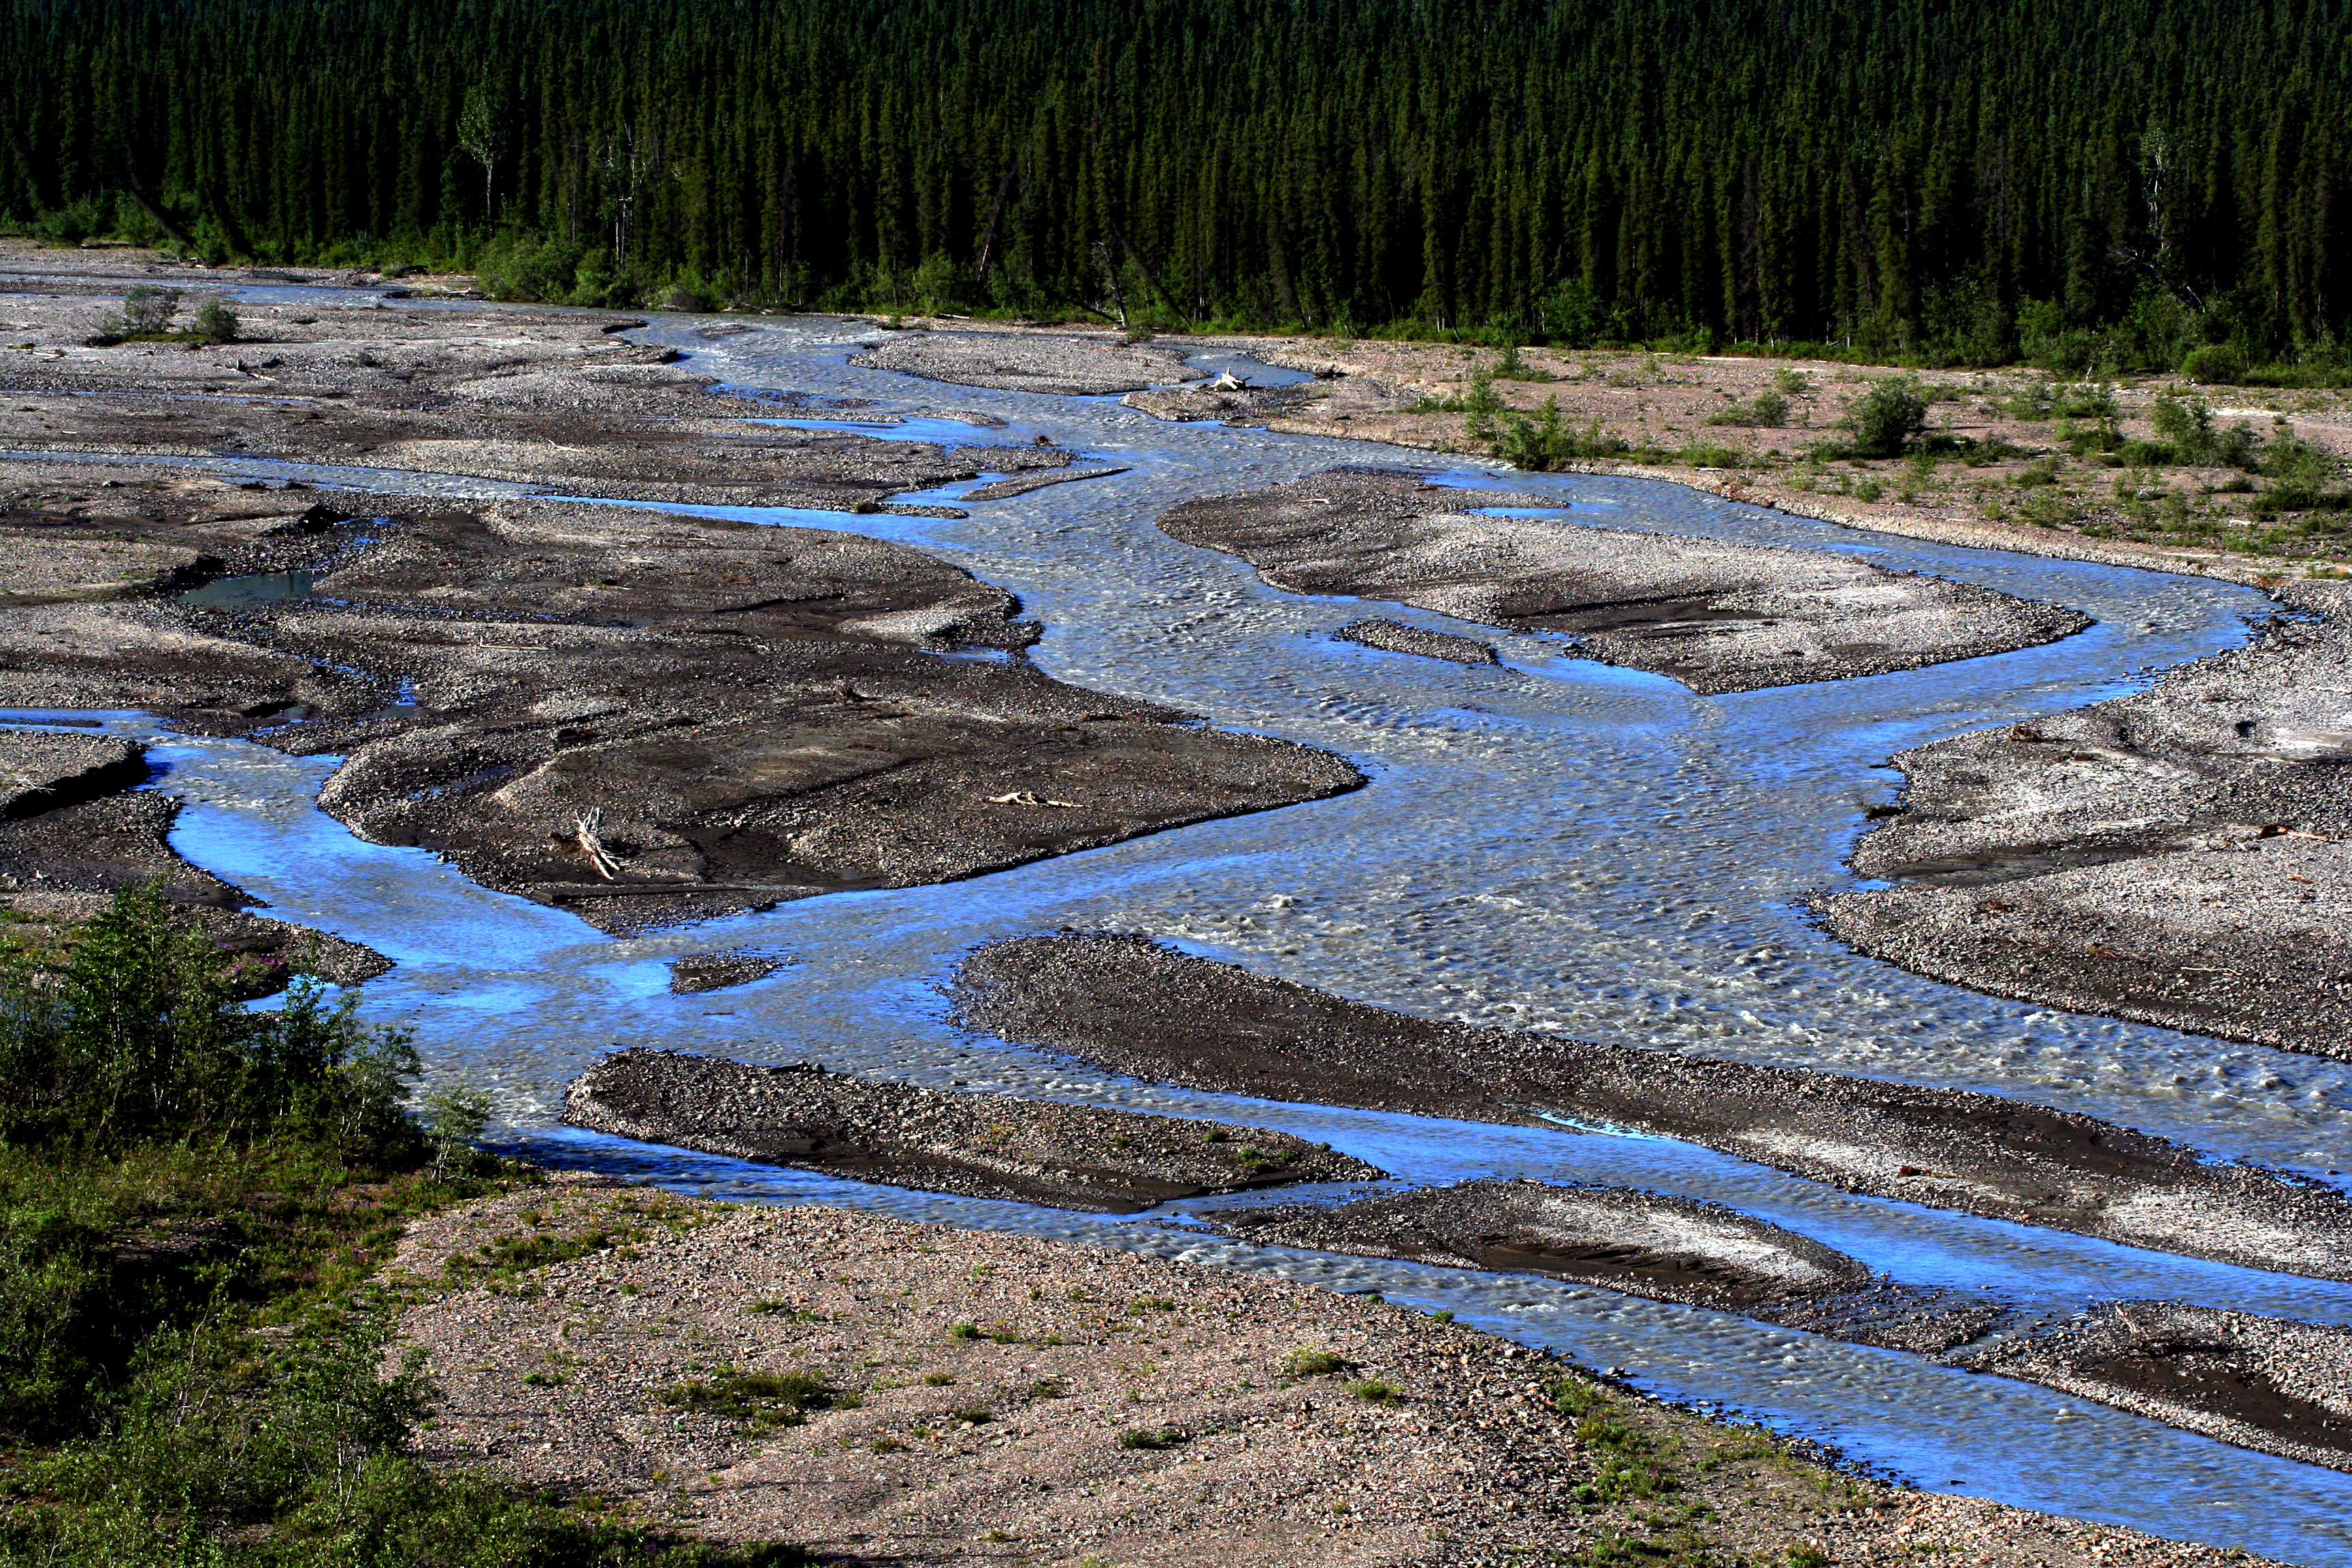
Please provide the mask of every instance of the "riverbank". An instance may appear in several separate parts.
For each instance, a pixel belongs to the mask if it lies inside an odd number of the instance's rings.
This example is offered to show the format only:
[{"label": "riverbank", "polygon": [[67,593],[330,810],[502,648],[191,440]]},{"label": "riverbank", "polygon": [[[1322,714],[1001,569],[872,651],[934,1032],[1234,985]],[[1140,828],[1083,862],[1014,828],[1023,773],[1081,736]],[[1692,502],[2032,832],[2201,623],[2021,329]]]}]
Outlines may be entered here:
[{"label": "riverbank", "polygon": [[[667,1197],[589,1178],[559,1178],[554,1187],[492,1198],[413,1225],[388,1273],[419,1299],[400,1320],[442,1391],[422,1442],[435,1464],[478,1464],[527,1487],[601,1499],[610,1514],[725,1542],[791,1539],[839,1563],[991,1562],[1199,1568],[1361,1568],[1553,1560],[1895,1564],[1925,1556],[1994,1568],[2200,1567],[2256,1559],[1960,1498],[1922,1496],[1823,1468],[1764,1433],[1686,1415],[1493,1337],[1375,1301],[1222,1269],[830,1209],[761,1209]],[[536,1256],[561,1259],[482,1284],[468,1260]]]}]

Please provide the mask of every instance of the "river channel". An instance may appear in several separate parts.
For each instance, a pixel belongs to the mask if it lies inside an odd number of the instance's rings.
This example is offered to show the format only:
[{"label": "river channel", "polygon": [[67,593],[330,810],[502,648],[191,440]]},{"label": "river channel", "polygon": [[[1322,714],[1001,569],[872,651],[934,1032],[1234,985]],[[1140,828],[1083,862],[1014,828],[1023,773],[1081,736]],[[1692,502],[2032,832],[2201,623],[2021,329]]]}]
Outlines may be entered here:
[{"label": "river channel", "polygon": [[[940,987],[960,956],[986,941],[1064,929],[1129,931],[1354,998],[1433,1017],[1994,1091],[2108,1117],[2211,1151],[2326,1176],[2352,1166],[2352,1067],[1984,997],[1858,957],[1811,926],[1807,897],[1853,881],[1842,864],[1873,806],[1898,786],[1884,759],[1906,745],[2114,695],[2156,669],[2241,644],[2271,605],[2254,591],[2206,579],[1916,542],[1727,502],[1664,482],[1505,473],[1573,521],[1834,551],[2079,607],[2097,625],[2057,645],[1863,679],[1716,697],[1425,611],[1269,590],[1239,561],[1176,543],[1152,520],[1181,499],[1263,486],[1343,463],[1438,468],[1463,461],[1383,447],[1154,420],[1109,400],[978,391],[847,364],[870,326],[796,317],[706,340],[707,318],[672,317],[629,335],[677,347],[729,384],[855,400],[868,434],[1015,445],[1042,435],[1129,473],[971,506],[965,520],[716,508],[722,515],[879,534],[932,552],[1016,593],[1046,630],[1032,656],[1049,674],[1343,754],[1371,781],[1352,795],[1175,831],[946,886],[828,896],[647,938],[611,940],[563,912],[478,889],[425,852],[362,844],[312,805],[334,762],[160,731],[141,715],[100,715],[110,729],[153,738],[165,789],[189,799],[174,845],[286,917],[374,946],[399,965],[366,990],[369,1016],[414,1027],[430,1069],[492,1090],[516,1145],[537,1157],[750,1201],[846,1205],[1265,1270],[1430,1308],[1622,1374],[1642,1389],[1765,1422],[1922,1485],[2252,1551],[2318,1568],[2352,1568],[2352,1477],[2242,1450],[2039,1388],[1728,1317],[1551,1282],[1230,1244],[1167,1208],[1120,1219],[908,1193],[585,1135],[556,1125],[562,1086],[604,1050],[638,1044],[1241,1120],[1328,1141],[1416,1184],[1496,1174],[1622,1183],[1726,1202],[1817,1237],[1912,1283],[1988,1289],[2040,1314],[2117,1298],[2158,1297],[2352,1323],[2352,1286],[2263,1274],[1891,1202],[1861,1199],[1675,1142],[1590,1130],[1530,1131],[1241,1100],[1121,1081],[950,1026]],[[1335,640],[1334,630],[1371,613],[1496,643],[1499,668],[1444,664]],[[762,983],[695,996],[668,994],[669,958],[735,946],[771,950],[788,962]],[[301,477],[363,490],[406,476],[303,468]],[[1492,483],[1496,469],[1470,465],[1449,478]],[[246,458],[239,472],[294,471]]]}]

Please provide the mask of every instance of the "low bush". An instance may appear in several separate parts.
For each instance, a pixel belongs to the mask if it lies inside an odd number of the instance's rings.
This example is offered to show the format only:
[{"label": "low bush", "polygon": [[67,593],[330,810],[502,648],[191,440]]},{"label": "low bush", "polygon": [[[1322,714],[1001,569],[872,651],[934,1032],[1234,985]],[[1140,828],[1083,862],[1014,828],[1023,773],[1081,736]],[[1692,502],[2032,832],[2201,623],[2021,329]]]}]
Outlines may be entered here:
[{"label": "low bush", "polygon": [[1850,406],[1843,422],[1853,437],[1851,454],[1864,458],[1890,458],[1901,456],[1911,442],[1925,430],[1927,404],[1916,381],[1909,377],[1892,377],[1875,383]]},{"label": "low bush", "polygon": [[2220,384],[2234,384],[2244,380],[2249,368],[2246,356],[2232,344],[2208,344],[2190,351],[2181,361],[2181,374],[2195,382]]}]

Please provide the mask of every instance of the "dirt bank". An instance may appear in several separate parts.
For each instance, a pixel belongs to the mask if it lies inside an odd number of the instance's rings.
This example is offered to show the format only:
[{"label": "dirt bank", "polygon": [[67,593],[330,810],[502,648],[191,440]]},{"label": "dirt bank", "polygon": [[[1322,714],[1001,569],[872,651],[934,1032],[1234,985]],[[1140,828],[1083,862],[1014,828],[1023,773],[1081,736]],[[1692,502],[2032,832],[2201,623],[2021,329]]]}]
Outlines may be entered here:
[{"label": "dirt bank", "polygon": [[2352,1331],[2168,1301],[2104,1303],[2080,1318],[2000,1342],[1968,1363],[1974,1369],[2027,1380],[2206,1434],[2233,1444],[2342,1470],[2352,1470]]},{"label": "dirt bank", "polygon": [[429,1458],[477,1464],[716,1540],[803,1542],[841,1563],[1150,1563],[1155,1568],[1497,1568],[1529,1552],[1607,1560],[1913,1563],[1929,1555],[1995,1568],[2197,1568],[2255,1559],[1955,1498],[1923,1496],[1821,1470],[1755,1429],[1718,1426],[1602,1386],[1552,1359],[1420,1314],[1261,1277],[1012,1237],[818,1209],[736,1208],[584,1181],[487,1201],[419,1224],[403,1245],[391,1277],[420,1298],[400,1320],[404,1340],[423,1348],[441,1398],[421,1441]]},{"label": "dirt bank", "polygon": [[763,1067],[642,1048],[608,1055],[568,1088],[566,1122],[620,1136],[901,1186],[1093,1212],[1133,1213],[1171,1199],[1295,1184],[1379,1180],[1383,1172],[1278,1131],[983,1093],[957,1093],[830,1072],[816,1064]]},{"label": "dirt bank", "polygon": [[955,992],[960,1018],[971,1027],[1149,1079],[1265,1098],[1535,1126],[1599,1122],[1685,1140],[1854,1192],[2048,1226],[2146,1247],[2326,1279],[2352,1279],[2352,1203],[2335,1189],[2242,1166],[2207,1163],[2195,1151],[2091,1117],[1995,1096],[1436,1023],[1351,1002],[1127,937],[1078,935],[1017,939],[981,949],[960,967]]},{"label": "dirt bank", "polygon": [[1471,508],[1547,505],[1543,499],[1431,485],[1416,473],[1334,470],[1250,493],[1184,502],[1159,520],[1172,537],[1247,559],[1267,584],[1288,591],[1391,600],[1521,632],[1567,634],[1588,658],[1668,675],[1704,693],[1731,692],[1905,669],[2054,641],[2091,624],[2080,612],[2021,600],[1990,588],[1890,571],[1841,555],[1735,544],[1690,537],[1475,514]]},{"label": "dirt bank", "polygon": [[2352,590],[2309,583],[2289,590],[2291,599],[2329,618],[2274,623],[2254,644],[2168,673],[2149,689],[2066,714],[1959,736],[1897,754],[1906,783],[1898,811],[1860,841],[1854,868],[1898,887],[1825,896],[1817,906],[1829,930],[1865,952],[1935,977],[1997,994],[2340,1058],[2352,1058],[2352,634],[2342,621]]},{"label": "dirt bank", "polygon": [[995,389],[1062,395],[1113,395],[1192,379],[1195,374],[1185,366],[1186,350],[1158,343],[1123,342],[1115,337],[1089,334],[975,332],[934,329],[897,333],[850,360],[856,365],[900,372],[935,381]]},{"label": "dirt bank", "polygon": [[1988,1297],[1914,1289],[1874,1274],[1859,1261],[1788,1229],[1715,1204],[1622,1188],[1563,1185],[1520,1180],[1477,1181],[1330,1204],[1211,1211],[1202,1215],[1244,1239],[1291,1247],[1496,1271],[1538,1274],[1655,1300],[1717,1309],[1842,1340],[1922,1352],[1940,1352],[1976,1338],[2007,1309]]}]

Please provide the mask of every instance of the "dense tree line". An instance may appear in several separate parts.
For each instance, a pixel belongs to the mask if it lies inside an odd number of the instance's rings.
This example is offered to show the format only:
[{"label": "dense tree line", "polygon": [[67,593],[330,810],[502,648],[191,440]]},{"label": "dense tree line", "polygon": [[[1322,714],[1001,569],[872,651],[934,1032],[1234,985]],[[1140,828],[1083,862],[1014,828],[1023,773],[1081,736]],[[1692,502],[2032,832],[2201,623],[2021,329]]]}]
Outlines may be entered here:
[{"label": "dense tree line", "polygon": [[7,146],[0,149],[0,215],[63,237],[119,227],[284,261],[407,252],[481,262],[515,291],[614,301],[658,290],[831,306],[933,303],[1346,328],[1499,329],[1563,340],[1838,340],[1992,361],[2017,351],[2150,363],[2225,338],[2259,359],[2342,353],[2352,311],[2352,0],[0,0]]}]

